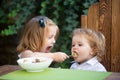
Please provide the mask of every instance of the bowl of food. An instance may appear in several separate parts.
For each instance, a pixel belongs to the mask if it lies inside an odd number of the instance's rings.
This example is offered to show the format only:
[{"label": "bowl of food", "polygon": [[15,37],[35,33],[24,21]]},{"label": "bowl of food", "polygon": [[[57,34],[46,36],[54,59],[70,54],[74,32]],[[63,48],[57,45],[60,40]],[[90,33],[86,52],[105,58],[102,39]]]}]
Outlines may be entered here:
[{"label": "bowl of food", "polygon": [[44,70],[49,67],[53,60],[52,58],[44,57],[31,57],[27,58],[22,58],[17,60],[18,65],[22,68],[29,72],[39,72]]}]

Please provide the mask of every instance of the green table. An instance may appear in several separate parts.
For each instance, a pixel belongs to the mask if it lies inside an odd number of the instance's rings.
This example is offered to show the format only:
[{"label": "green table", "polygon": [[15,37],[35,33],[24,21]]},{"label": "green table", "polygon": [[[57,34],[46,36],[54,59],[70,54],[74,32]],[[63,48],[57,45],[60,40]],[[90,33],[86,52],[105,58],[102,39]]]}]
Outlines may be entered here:
[{"label": "green table", "polygon": [[4,79],[9,80],[103,80],[111,74],[111,72],[99,72],[93,71],[77,70],[66,69],[54,68],[48,68],[43,71],[41,72],[27,72],[24,70],[18,70],[7,74],[0,77],[0,80],[6,80]]}]

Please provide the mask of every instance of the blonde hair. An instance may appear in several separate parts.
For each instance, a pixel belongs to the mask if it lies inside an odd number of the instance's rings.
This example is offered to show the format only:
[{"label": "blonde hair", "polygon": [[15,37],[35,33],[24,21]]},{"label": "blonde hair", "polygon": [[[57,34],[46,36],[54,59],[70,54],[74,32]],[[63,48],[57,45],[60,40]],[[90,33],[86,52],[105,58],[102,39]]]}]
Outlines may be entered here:
[{"label": "blonde hair", "polygon": [[84,36],[88,41],[94,53],[93,52],[93,56],[97,56],[98,60],[99,60],[103,59],[101,58],[104,53],[105,53],[105,38],[103,34],[101,32],[92,30],[93,29],[89,29],[77,28],[79,29],[75,29],[72,34],[72,36],[77,35],[75,34],[82,36]]},{"label": "blonde hair", "polygon": [[[57,30],[56,37],[55,37],[56,39],[59,33],[59,28],[58,27],[52,20],[45,16],[38,16],[36,17],[35,17],[28,21],[28,22],[25,26],[25,27],[22,38],[19,45],[17,47],[17,51],[20,52],[24,51],[25,50],[32,50],[33,52],[36,51],[40,51],[41,47],[44,45],[45,41],[45,37],[49,32],[49,27],[55,27]],[[41,26],[39,20],[42,19],[44,20],[44,25],[46,26]]]}]

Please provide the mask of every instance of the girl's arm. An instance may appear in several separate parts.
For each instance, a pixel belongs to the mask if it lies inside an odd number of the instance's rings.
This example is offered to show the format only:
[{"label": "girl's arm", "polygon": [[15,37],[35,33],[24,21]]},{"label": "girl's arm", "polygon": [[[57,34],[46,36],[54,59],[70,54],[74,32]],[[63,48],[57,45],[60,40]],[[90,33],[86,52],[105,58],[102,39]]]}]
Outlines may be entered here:
[{"label": "girl's arm", "polygon": [[57,62],[61,62],[68,58],[69,58],[69,56],[62,52],[49,53],[37,52],[33,52],[30,50],[26,50],[24,51],[20,54],[21,56],[20,55],[21,58],[32,57],[47,57],[51,58],[55,61]]}]

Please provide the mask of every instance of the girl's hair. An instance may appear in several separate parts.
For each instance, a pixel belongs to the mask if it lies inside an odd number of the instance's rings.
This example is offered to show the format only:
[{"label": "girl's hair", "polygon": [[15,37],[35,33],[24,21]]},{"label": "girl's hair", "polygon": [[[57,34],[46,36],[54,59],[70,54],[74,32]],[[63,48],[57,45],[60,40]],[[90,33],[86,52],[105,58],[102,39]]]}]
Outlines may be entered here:
[{"label": "girl's hair", "polygon": [[101,32],[92,30],[93,29],[87,29],[79,28],[74,30],[72,36],[73,34],[73,36],[77,34],[77,35],[84,36],[88,41],[94,53],[93,52],[93,56],[97,56],[98,60],[99,60],[103,59],[101,57],[105,52],[105,38],[103,34]]},{"label": "girl's hair", "polygon": [[54,27],[57,31],[55,38],[57,38],[57,37],[59,33],[59,28],[58,27],[52,20],[45,16],[39,16],[35,17],[28,21],[28,22],[25,26],[22,38],[19,45],[17,47],[17,51],[20,52],[21,52],[25,50],[32,50],[33,52],[36,51],[40,51],[42,45],[43,46],[45,43],[45,37],[49,32],[49,27]]}]

